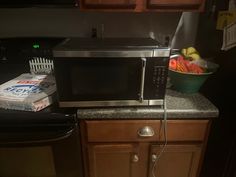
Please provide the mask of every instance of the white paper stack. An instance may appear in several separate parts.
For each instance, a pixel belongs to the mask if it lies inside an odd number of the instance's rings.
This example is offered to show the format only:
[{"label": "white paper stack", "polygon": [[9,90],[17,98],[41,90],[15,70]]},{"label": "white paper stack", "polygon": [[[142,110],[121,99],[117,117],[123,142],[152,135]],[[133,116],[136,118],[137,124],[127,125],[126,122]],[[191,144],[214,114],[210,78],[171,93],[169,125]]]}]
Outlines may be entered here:
[{"label": "white paper stack", "polygon": [[229,25],[224,28],[223,41],[222,50],[225,50],[226,51],[232,48],[236,47],[236,22],[233,23]]},{"label": "white paper stack", "polygon": [[38,111],[52,104],[53,101],[52,96],[56,91],[56,86],[54,77],[51,75],[37,75],[26,73],[25,73],[1,85],[0,86],[0,106],[1,108],[18,110],[31,111]]}]

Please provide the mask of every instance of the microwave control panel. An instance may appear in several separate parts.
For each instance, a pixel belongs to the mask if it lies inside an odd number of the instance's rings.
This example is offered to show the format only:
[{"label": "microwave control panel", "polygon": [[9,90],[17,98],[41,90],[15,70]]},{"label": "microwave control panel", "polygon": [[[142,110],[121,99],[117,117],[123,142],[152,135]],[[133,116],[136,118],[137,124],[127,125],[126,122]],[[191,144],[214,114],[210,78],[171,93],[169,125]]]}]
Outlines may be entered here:
[{"label": "microwave control panel", "polygon": [[147,70],[145,78],[145,84],[144,95],[145,99],[163,99],[165,94],[167,80],[168,74],[168,70],[169,58],[163,57],[165,58],[149,58],[147,61],[147,66],[146,70]]},{"label": "microwave control panel", "polygon": [[154,71],[152,81],[153,81],[153,85],[155,85],[156,89],[157,92],[159,88],[164,84],[165,84],[165,76],[166,78],[165,74],[166,68],[165,66],[154,66]]}]

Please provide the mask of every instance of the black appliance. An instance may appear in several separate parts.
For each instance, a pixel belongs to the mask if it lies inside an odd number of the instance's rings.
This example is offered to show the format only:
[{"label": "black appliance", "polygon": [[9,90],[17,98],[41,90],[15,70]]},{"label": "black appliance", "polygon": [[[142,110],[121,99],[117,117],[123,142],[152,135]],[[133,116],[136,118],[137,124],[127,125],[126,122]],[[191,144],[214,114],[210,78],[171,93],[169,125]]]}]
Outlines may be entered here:
[{"label": "black appliance", "polygon": [[[78,177],[82,176],[82,171],[79,132],[75,114],[76,111],[58,110],[56,104],[37,112],[33,112],[19,111],[0,109],[0,176],[12,176],[16,177],[20,176],[55,177]],[[64,38],[52,38],[22,37],[16,38],[4,38],[0,39],[0,84],[12,79],[21,74],[30,72],[29,61],[35,57],[39,57],[51,59],[52,55],[51,51],[52,47],[64,40]]]},{"label": "black appliance", "polygon": [[82,172],[81,157],[79,136],[77,123],[76,122],[76,118],[74,114],[53,113],[45,112],[40,112],[36,113],[16,111],[6,110],[0,110],[0,176],[31,176],[70,177],[78,177],[82,176]]},{"label": "black appliance", "polygon": [[170,52],[169,48],[160,47],[159,43],[155,40],[148,38],[98,38],[94,39],[78,38],[67,39],[53,49],[53,57],[54,63],[58,97],[59,101],[59,106],[64,107],[89,107],[112,106],[136,106],[159,105],[163,105],[164,98],[167,79],[168,67]]},{"label": "black appliance", "polygon": [[30,60],[35,58],[33,57],[40,57],[50,59],[52,58],[52,51],[51,51],[53,47],[65,39],[66,38],[50,38],[44,37],[46,38],[40,37],[14,37],[10,38],[1,38],[0,41],[0,84],[1,84],[20,75],[21,74],[30,72],[29,61]]},{"label": "black appliance", "polygon": [[74,7],[78,6],[78,0],[0,0],[0,8],[7,7],[40,7],[56,7],[60,6],[65,7]]}]

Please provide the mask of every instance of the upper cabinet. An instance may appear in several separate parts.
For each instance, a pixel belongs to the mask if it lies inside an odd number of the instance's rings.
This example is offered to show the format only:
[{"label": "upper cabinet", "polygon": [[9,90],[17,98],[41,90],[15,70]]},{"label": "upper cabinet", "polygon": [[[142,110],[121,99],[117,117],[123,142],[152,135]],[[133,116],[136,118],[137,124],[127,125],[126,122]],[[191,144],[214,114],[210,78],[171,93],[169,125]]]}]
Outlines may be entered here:
[{"label": "upper cabinet", "polygon": [[0,8],[18,8],[35,7],[41,7],[45,8],[49,7],[53,8],[66,7],[77,7],[79,3],[79,1],[77,0],[0,0]]},{"label": "upper cabinet", "polygon": [[82,0],[82,7],[90,9],[135,9],[137,3],[136,0]]},{"label": "upper cabinet", "polygon": [[205,0],[147,0],[147,7],[148,9],[164,10],[170,10],[176,11],[174,10],[181,11],[202,11],[205,3]]},{"label": "upper cabinet", "polygon": [[174,11],[172,12],[191,11],[203,11],[205,2],[205,0],[81,0],[80,2],[80,6],[82,10],[86,10],[105,11],[122,11],[139,12],[160,11],[165,12],[165,11],[169,12]]}]

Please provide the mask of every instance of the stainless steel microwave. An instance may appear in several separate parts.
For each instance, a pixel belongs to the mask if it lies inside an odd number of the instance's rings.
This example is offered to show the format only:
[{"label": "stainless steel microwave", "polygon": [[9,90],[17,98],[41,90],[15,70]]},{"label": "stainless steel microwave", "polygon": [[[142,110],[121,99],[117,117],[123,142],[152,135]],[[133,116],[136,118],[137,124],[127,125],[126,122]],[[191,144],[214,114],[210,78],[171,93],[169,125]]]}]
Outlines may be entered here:
[{"label": "stainless steel microwave", "polygon": [[59,104],[60,107],[86,107],[121,106],[138,106],[159,105],[163,105],[167,79],[170,50],[169,48],[161,47],[157,41],[152,39],[146,38],[105,38],[97,39],[76,38],[72,39],[67,39],[53,49],[53,56]]}]

